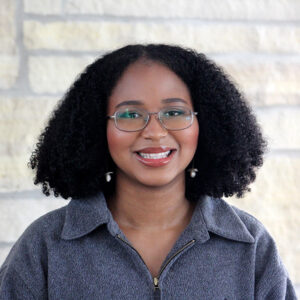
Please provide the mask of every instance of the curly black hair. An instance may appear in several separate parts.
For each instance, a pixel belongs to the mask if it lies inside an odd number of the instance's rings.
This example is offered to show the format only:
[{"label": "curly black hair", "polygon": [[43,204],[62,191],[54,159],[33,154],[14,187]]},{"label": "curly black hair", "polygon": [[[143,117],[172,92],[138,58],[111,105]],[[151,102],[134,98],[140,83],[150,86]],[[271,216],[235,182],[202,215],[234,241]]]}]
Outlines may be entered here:
[{"label": "curly black hair", "polygon": [[115,182],[107,183],[105,179],[105,172],[114,171],[116,167],[109,154],[106,135],[107,117],[107,100],[118,80],[129,65],[139,60],[144,59],[161,63],[178,75],[188,87],[193,101],[194,110],[198,112],[199,130],[198,146],[194,158],[194,167],[198,169],[197,176],[192,179],[186,175],[186,197],[191,201],[196,201],[201,195],[208,195],[213,197],[232,196],[242,197],[246,191],[250,191],[249,184],[255,180],[255,170],[263,164],[263,155],[267,145],[262,135],[254,114],[242,95],[222,69],[204,55],[193,50],[172,45],[156,44],[142,45],[138,44],[123,47],[105,55],[86,67],[67,92],[52,114],[46,127],[40,136],[37,145],[30,158],[29,166],[36,171],[34,184],[42,183],[42,192],[49,197],[51,189],[55,196],[78,198],[94,195],[101,191],[108,195],[114,192]]}]

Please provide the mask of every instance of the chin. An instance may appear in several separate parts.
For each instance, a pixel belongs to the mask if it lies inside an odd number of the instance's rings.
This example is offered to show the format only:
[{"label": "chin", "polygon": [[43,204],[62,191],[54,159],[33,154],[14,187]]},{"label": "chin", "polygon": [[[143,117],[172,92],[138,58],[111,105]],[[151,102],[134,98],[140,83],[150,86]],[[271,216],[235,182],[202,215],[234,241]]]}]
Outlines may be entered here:
[{"label": "chin", "polygon": [[170,176],[170,174],[166,175],[168,176],[158,176],[154,178],[153,176],[148,178],[146,177],[141,178],[137,178],[138,181],[145,186],[150,187],[157,188],[162,187],[173,183],[177,180],[180,179],[174,176]]}]

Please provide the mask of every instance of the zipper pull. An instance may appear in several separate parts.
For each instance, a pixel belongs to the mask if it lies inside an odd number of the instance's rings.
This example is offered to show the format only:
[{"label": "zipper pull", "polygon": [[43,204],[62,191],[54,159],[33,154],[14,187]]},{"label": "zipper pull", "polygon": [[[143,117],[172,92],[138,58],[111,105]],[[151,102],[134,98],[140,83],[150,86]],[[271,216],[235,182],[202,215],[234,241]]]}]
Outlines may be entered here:
[{"label": "zipper pull", "polygon": [[155,277],[153,278],[154,286],[154,300],[159,300],[161,299],[161,295],[159,285],[158,287],[159,281],[157,277]]}]

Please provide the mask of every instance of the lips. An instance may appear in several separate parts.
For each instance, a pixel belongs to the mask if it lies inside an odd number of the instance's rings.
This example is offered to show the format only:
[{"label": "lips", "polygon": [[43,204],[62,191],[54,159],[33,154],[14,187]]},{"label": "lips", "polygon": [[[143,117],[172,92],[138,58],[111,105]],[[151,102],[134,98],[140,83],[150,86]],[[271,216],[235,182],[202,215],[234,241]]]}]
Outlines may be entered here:
[{"label": "lips", "polygon": [[165,147],[147,147],[149,148],[144,148],[137,151],[135,153],[137,160],[144,164],[145,165],[153,167],[158,167],[163,166],[167,164],[171,161],[175,154],[176,150],[175,148]]}]

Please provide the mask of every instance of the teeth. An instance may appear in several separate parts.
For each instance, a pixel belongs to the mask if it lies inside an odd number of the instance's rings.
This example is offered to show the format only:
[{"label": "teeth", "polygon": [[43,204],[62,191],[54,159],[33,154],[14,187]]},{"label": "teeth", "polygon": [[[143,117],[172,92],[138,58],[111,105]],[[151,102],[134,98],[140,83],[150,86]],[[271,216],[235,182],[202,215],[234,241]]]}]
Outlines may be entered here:
[{"label": "teeth", "polygon": [[169,155],[171,151],[169,149],[169,151],[158,153],[143,153],[139,152],[139,155],[143,157],[143,158],[150,159],[158,159],[165,158]]}]

